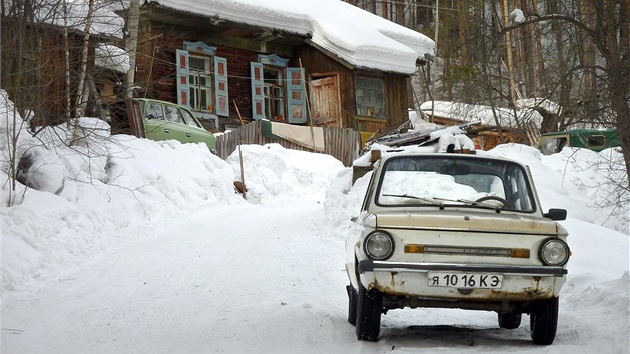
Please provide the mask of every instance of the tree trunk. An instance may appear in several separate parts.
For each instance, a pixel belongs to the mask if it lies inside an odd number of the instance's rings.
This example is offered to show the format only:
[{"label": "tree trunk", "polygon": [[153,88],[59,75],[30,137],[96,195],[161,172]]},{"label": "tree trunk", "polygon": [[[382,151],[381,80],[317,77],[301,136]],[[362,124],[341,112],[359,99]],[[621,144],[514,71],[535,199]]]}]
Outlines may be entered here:
[{"label": "tree trunk", "polygon": [[81,117],[84,113],[87,106],[86,94],[87,86],[85,83],[86,79],[88,59],[88,53],[90,37],[90,30],[94,15],[94,0],[89,0],[89,5],[84,32],[81,60],[81,65],[79,73],[79,82],[77,88],[77,101],[75,115],[76,118]]},{"label": "tree trunk", "polygon": [[[537,21],[534,25],[535,30],[536,42],[536,47],[538,66],[538,72],[534,71],[535,78],[538,77],[534,84],[535,97],[539,97],[538,90],[544,90],[546,85],[545,84],[545,70],[543,54],[542,41],[541,36],[540,25]],[[538,14],[538,0],[532,0],[533,13],[536,17]],[[540,87],[537,86],[539,83]]]},{"label": "tree trunk", "polygon": [[396,4],[396,15],[397,23],[403,26],[405,26],[406,21],[405,20],[405,4],[403,0],[399,0]]},{"label": "tree trunk", "polygon": [[[558,70],[559,71],[558,75],[561,79],[560,85],[559,104],[566,109],[571,107],[570,100],[571,84],[570,79],[567,78],[567,66],[565,57],[564,42],[564,33],[562,24],[552,20],[552,30],[554,34],[556,43]],[[559,122],[559,126],[555,125],[554,131],[559,130],[561,131],[566,129],[566,127],[571,121],[564,119]],[[552,13],[562,13],[561,3],[552,2]]]},{"label": "tree trunk", "polygon": [[[588,35],[581,33],[580,38],[581,58],[584,69],[582,90],[584,119],[589,122],[595,122],[599,120],[600,113],[599,110],[600,105],[597,93],[597,79],[594,67],[596,65],[595,50],[593,43],[593,39]],[[592,5],[588,4],[587,0],[580,0],[580,19],[590,29],[594,30],[594,9]]]},{"label": "tree trunk", "polygon": [[[630,74],[628,67],[617,70],[611,70],[609,79],[610,83],[611,106],[616,116],[616,125],[619,135],[621,147],[625,163],[627,176],[630,176],[630,109],[627,97],[630,97],[630,91],[627,80]],[[630,190],[630,186],[625,187]]]},{"label": "tree trunk", "polygon": [[382,0],[381,3],[381,7],[382,17],[386,19],[388,19],[388,7],[387,0]]},{"label": "tree trunk", "polygon": [[65,104],[66,118],[71,118],[72,103],[70,86],[71,88],[70,69],[70,54],[68,32],[68,27],[66,23],[68,17],[67,4],[67,0],[64,0],[63,3],[64,23],[63,34],[63,40],[65,52],[64,73],[65,79]]},{"label": "tree trunk", "polygon": [[[76,93],[77,95],[76,105],[74,117],[77,118],[82,117],[86,109],[89,96],[89,91],[87,85],[85,84],[87,72],[88,54],[90,35],[90,30],[94,15],[94,0],[89,0],[88,11],[86,18],[86,25],[84,31],[83,43],[81,59],[81,65],[79,73],[79,81]],[[70,144],[71,146],[76,144],[79,138],[79,124],[78,121],[74,123],[73,136]]]},{"label": "tree trunk", "polygon": [[129,4],[128,21],[127,19],[128,27],[128,33],[125,46],[126,51],[129,56],[129,69],[126,75],[126,98],[133,98],[133,88],[135,80],[136,58],[137,41],[138,35],[139,12],[140,0],[130,0]]},{"label": "tree trunk", "polygon": [[[607,0],[603,3],[595,3],[594,6],[604,6],[601,16],[605,17],[601,20],[609,27],[616,26],[617,30],[608,30],[603,37],[607,50],[605,54],[608,71],[608,78],[610,93],[611,107],[616,116],[616,124],[618,131],[628,179],[630,176],[630,110],[628,97],[630,97],[630,86],[627,81],[630,76],[630,24],[626,21],[630,16],[630,0]],[[630,191],[630,186],[625,187]],[[597,34],[603,31],[596,31]]]},{"label": "tree trunk", "polygon": [[[509,101],[511,106],[514,106],[514,102],[516,97],[515,90],[515,85],[513,71],[513,60],[512,45],[511,32],[507,32],[505,36],[506,38],[506,48],[507,60],[506,69],[508,74],[509,84]],[[502,0],[500,3],[501,7],[501,11],[503,20],[503,28],[509,27],[508,16],[508,5],[507,0]]]},{"label": "tree trunk", "polygon": [[[526,97],[536,97],[537,94],[536,89],[536,67],[534,57],[534,50],[535,46],[534,44],[536,40],[532,26],[528,25],[523,29],[521,41],[523,48],[522,47],[523,55],[523,76],[525,80],[525,92]],[[526,17],[529,16],[531,7],[528,0],[522,0],[521,4]]]},{"label": "tree trunk", "polygon": [[464,5],[462,1],[456,1],[456,9],[458,28],[459,44],[461,47],[460,55],[461,65],[465,67],[469,65],[469,57],[467,47],[467,38],[468,31],[466,23],[466,13],[464,9]]}]

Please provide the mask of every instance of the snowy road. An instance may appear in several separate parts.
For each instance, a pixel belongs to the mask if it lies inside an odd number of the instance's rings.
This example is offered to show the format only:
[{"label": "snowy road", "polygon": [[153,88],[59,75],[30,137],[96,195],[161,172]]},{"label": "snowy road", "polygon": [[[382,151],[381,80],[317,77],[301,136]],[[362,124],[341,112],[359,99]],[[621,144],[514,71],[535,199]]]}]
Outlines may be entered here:
[{"label": "snowy road", "polygon": [[[538,352],[542,349],[530,343],[528,330],[529,320],[525,315],[521,327],[513,331],[497,328],[496,314],[487,312],[429,309],[393,311],[384,316],[380,343],[357,342],[353,327],[346,322],[347,297],[344,292],[347,278],[343,270],[343,241],[323,234],[324,218],[323,204],[310,201],[286,200],[264,205],[215,206],[200,210],[170,229],[128,245],[114,255],[95,261],[70,277],[53,282],[35,294],[10,293],[4,300],[2,326],[2,353],[324,353],[457,352],[478,353],[512,351],[521,353]],[[567,301],[561,303],[560,328],[555,344],[542,350],[551,353],[586,353],[610,349],[617,352],[627,346],[627,337],[616,328],[622,319],[614,318],[614,307],[603,315],[596,292],[569,284]],[[622,295],[627,279],[609,287],[619,287]],[[593,297],[589,300],[574,294],[580,292]],[[603,304],[608,306],[618,300],[613,298]],[[604,316],[613,316],[606,327]],[[580,301],[588,301],[586,309]]]},{"label": "snowy road", "polygon": [[[127,353],[276,352],[296,352],[309,347],[333,350],[335,342],[349,342],[354,338],[344,318],[343,268],[338,247],[342,243],[328,244],[320,239],[323,206],[313,201],[286,205],[245,205],[202,210],[163,234],[158,234],[131,245],[110,258],[95,264],[68,279],[61,279],[39,293],[19,300],[8,299],[3,315],[3,353]],[[221,228],[212,228],[220,220]]]}]

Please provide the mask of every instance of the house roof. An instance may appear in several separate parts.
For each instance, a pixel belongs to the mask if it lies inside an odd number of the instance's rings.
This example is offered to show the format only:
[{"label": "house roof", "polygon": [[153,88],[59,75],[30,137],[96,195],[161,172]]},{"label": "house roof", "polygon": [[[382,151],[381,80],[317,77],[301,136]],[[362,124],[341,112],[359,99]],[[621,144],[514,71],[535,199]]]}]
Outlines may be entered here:
[{"label": "house roof", "polygon": [[337,56],[356,67],[408,74],[415,73],[417,59],[425,59],[425,54],[433,55],[435,46],[433,40],[420,33],[399,25],[339,0],[162,0],[145,0],[145,3],[153,3],[169,8],[194,14],[294,33],[307,36],[314,45]]},{"label": "house roof", "polygon": [[[70,1],[66,3],[65,7],[58,1],[46,0],[41,2],[35,11],[34,15],[35,17],[34,22],[43,23],[59,27],[66,27],[74,31],[84,31],[87,23],[86,19],[89,11],[89,7],[87,3],[82,1]],[[97,4],[93,10],[93,20],[89,29],[90,34],[121,39],[123,38],[124,19],[105,6]]]},{"label": "house roof", "polygon": [[129,69],[129,55],[122,49],[113,45],[99,44],[95,49],[95,66],[102,68],[116,71],[125,74]]}]

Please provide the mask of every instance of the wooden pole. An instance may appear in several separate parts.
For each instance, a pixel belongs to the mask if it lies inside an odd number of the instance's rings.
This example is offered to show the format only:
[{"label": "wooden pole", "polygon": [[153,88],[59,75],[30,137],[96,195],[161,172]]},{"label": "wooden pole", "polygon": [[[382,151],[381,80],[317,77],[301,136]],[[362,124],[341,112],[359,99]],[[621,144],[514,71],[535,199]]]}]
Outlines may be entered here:
[{"label": "wooden pole", "polygon": [[304,93],[307,106],[307,119],[309,122],[313,146],[312,147],[313,152],[317,152],[315,141],[315,138],[313,124],[313,115],[311,111],[311,107],[310,102],[308,97],[306,81],[304,76],[303,74],[304,70],[302,65],[301,58],[299,58],[299,62],[301,79],[304,90]]},{"label": "wooden pole", "polygon": [[[242,128],[240,133],[239,131],[239,141],[237,146],[238,146],[239,157],[240,171],[242,187],[243,198],[246,199],[246,194],[247,190],[245,182],[244,170],[243,161],[243,157],[241,148],[242,140],[242,136],[243,130]],[[238,116],[243,128],[245,125],[235,101],[233,101]]]}]

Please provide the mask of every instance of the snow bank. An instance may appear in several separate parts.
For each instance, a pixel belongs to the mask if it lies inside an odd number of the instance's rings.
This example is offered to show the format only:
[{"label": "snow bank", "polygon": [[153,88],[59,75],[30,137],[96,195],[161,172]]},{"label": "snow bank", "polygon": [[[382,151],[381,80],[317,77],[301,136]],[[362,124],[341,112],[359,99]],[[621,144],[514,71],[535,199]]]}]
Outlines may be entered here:
[{"label": "snow bank", "polygon": [[[173,140],[157,142],[126,135],[109,136],[109,127],[105,122],[92,118],[82,118],[76,121],[77,137],[72,144],[75,128],[64,125],[44,129],[34,138],[19,114],[12,115],[12,105],[0,91],[0,135],[0,199],[0,229],[2,233],[2,290],[30,289],[38,283],[57,278],[109,253],[114,252],[127,244],[180,222],[195,210],[209,206],[247,203],[234,189],[233,182],[240,177],[240,165],[237,150],[225,161],[212,154],[204,144],[182,144]],[[285,149],[277,144],[242,146],[249,202],[265,204],[280,198],[298,198],[322,201],[330,182],[344,166],[332,156]],[[23,167],[20,180],[30,186],[17,182],[15,193],[8,187],[11,151],[10,133],[15,125],[18,134],[16,166],[21,157],[29,157],[29,164]]]},{"label": "snow bank", "polygon": [[[264,204],[276,198],[288,197],[297,197],[309,200],[322,200],[330,182],[344,167],[342,163],[329,155],[286,149],[278,144],[268,144],[263,146],[257,145],[245,145],[241,146],[245,176],[245,182],[247,189],[247,200],[252,203],[259,203]],[[239,181],[241,176],[238,149],[226,159]]]},{"label": "snow bank", "polygon": [[630,207],[627,203],[611,204],[610,197],[616,184],[621,182],[621,178],[628,178],[622,174],[617,174],[614,165],[616,163],[623,164],[620,152],[615,149],[608,149],[599,153],[586,149],[564,148],[561,153],[550,155],[543,155],[535,148],[519,144],[503,144],[485,153],[513,159],[530,166],[543,209],[562,208],[567,209],[569,217],[604,226],[610,229],[625,233],[629,233]]},{"label": "snow bank", "polygon": [[[124,135],[110,137],[106,123],[92,118],[82,118],[77,121],[78,139],[69,147],[75,129],[62,126],[46,128],[36,137],[32,137],[18,114],[13,115],[5,96],[0,95],[6,104],[0,106],[0,175],[1,185],[0,228],[2,235],[2,290],[22,289],[28,283],[51,280],[105,254],[116,251],[129,242],[151,234],[160,229],[177,222],[194,210],[206,205],[244,203],[233,189],[234,174],[231,167],[201,144],[181,144],[175,141],[156,142]],[[15,122],[18,134],[17,157],[30,156],[32,163],[21,176],[36,190],[17,182],[15,192],[11,191],[8,174],[11,158],[9,137]],[[14,205],[8,206],[9,197]]]}]

